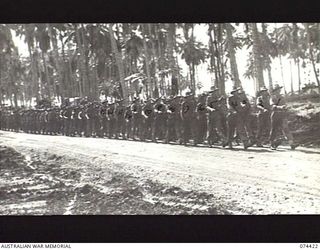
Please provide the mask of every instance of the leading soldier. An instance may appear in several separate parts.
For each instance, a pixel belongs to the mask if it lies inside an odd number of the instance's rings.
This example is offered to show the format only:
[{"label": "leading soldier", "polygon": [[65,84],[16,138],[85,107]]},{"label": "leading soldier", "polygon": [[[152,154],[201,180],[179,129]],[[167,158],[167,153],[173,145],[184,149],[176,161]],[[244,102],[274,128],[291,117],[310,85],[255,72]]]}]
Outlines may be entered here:
[{"label": "leading soldier", "polygon": [[234,139],[235,133],[235,131],[240,138],[240,139],[243,143],[244,149],[246,149],[250,146],[248,137],[247,136],[245,129],[245,120],[242,116],[245,105],[239,97],[238,92],[241,88],[234,88],[230,93],[228,100],[229,112],[227,116],[227,127],[228,131],[227,136],[227,141],[223,144],[223,148],[224,147],[228,145],[231,150],[233,148],[232,143]]},{"label": "leading soldier", "polygon": [[292,150],[293,150],[300,144],[294,143],[294,139],[291,132],[290,131],[288,125],[288,113],[286,104],[284,98],[281,94],[281,91],[282,87],[277,84],[276,84],[271,92],[271,103],[272,107],[271,116],[271,128],[270,135],[269,140],[270,138],[271,149],[275,150],[279,145],[281,142],[276,140],[276,136],[279,129],[280,130],[282,134],[286,137]]}]

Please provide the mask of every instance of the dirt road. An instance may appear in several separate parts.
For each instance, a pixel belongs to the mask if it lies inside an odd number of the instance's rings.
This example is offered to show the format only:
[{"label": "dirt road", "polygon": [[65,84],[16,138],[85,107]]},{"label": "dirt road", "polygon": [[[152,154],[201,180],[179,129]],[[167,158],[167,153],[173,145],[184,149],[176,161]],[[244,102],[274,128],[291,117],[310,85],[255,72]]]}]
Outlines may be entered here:
[{"label": "dirt road", "polygon": [[[97,170],[102,174],[104,170],[135,178],[142,186],[151,181],[169,189],[173,186],[181,191],[170,190],[174,193],[182,192],[196,192],[204,197],[193,198],[193,207],[198,206],[200,210],[204,200],[214,198],[217,207],[224,211],[234,214],[316,214],[320,213],[320,149],[300,148],[293,152],[287,147],[280,147],[278,151],[273,151],[267,148],[254,148],[244,151],[241,147],[231,150],[218,148],[195,147],[127,141],[91,138],[77,138],[57,136],[33,135],[0,131],[0,145],[12,147],[29,158],[36,156],[43,161],[49,160],[53,161],[62,160],[69,163],[69,167],[84,174],[81,181],[88,183],[103,183],[104,175],[96,176]],[[150,203],[155,202],[155,196],[150,196]]]}]

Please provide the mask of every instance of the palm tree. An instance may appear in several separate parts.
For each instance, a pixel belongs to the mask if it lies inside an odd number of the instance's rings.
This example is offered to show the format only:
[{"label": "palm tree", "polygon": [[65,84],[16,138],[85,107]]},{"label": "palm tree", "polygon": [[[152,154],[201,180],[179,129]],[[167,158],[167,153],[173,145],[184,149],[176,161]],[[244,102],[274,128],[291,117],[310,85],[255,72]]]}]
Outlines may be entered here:
[{"label": "palm tree", "polygon": [[116,39],[115,40],[113,29],[113,25],[109,23],[108,27],[109,32],[111,41],[112,50],[114,54],[116,61],[116,65],[117,63],[119,77],[121,89],[122,89],[122,96],[124,100],[125,105],[127,105],[129,100],[128,99],[128,92],[127,87],[124,80],[125,76],[124,74],[124,70],[121,51],[118,50]]},{"label": "palm tree", "polygon": [[[190,78],[191,82],[191,86],[190,86],[193,93],[195,93],[196,89],[195,74],[196,66],[205,61],[206,55],[206,50],[203,44],[200,42],[195,41],[194,34],[194,26],[192,23],[189,27],[189,23],[184,25],[184,30],[185,42],[181,45],[182,47],[182,59],[184,59],[186,63],[189,67]],[[189,40],[189,30],[191,27],[191,36]]]},{"label": "palm tree", "polygon": [[319,46],[320,42],[318,40],[319,36],[318,35],[319,32],[318,27],[317,25],[311,25],[307,23],[304,23],[304,25],[306,32],[308,48],[310,62],[311,62],[313,70],[317,83],[320,92],[320,82],[318,73],[316,67],[316,60],[314,54],[314,47],[315,47]]},{"label": "palm tree", "polygon": [[253,42],[252,51],[254,63],[254,74],[256,81],[256,85],[255,87],[256,91],[259,91],[261,87],[264,87],[265,85],[263,75],[263,64],[261,54],[261,50],[262,48],[260,39],[258,31],[257,24],[256,23],[252,23],[250,24],[251,30],[250,28],[252,35],[252,44]]},{"label": "palm tree", "polygon": [[233,36],[234,27],[229,23],[225,23],[224,26],[227,36],[227,41],[229,58],[232,77],[232,79],[234,83],[234,87],[239,87],[241,86],[241,82],[240,82],[237,64],[235,53],[235,42]]}]

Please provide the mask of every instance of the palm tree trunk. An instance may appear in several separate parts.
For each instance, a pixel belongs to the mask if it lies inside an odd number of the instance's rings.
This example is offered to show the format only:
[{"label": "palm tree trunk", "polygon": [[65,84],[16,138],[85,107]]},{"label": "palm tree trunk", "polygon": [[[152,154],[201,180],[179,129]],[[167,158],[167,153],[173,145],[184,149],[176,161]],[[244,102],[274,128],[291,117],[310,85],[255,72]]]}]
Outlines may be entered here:
[{"label": "palm tree trunk", "polygon": [[214,26],[214,42],[217,60],[217,67],[219,74],[219,86],[218,84],[219,91],[221,95],[225,95],[225,78],[224,65],[222,52],[221,48],[222,48],[221,44],[219,41],[219,29],[221,32],[220,26],[223,24],[216,24],[219,26]]},{"label": "palm tree trunk", "polygon": [[307,39],[309,52],[310,60],[312,64],[313,70],[317,83],[319,90],[320,93],[320,83],[319,76],[318,76],[316,67],[315,62],[313,51],[311,43],[310,32],[309,28],[309,24],[306,23],[304,24],[306,29],[307,35]]},{"label": "palm tree trunk", "polygon": [[239,75],[238,71],[236,58],[235,54],[234,41],[232,33],[232,27],[230,23],[227,23],[224,25],[226,30],[227,35],[227,39],[230,65],[232,77],[233,77],[234,87],[240,87],[241,85],[240,78],[239,80]]},{"label": "palm tree trunk", "polygon": [[253,47],[254,67],[254,74],[257,81],[256,91],[259,91],[261,87],[265,87],[263,75],[263,70],[261,58],[260,54],[261,46],[259,35],[256,23],[251,23],[251,28],[253,35]]},{"label": "palm tree trunk", "polygon": [[273,82],[272,78],[271,65],[269,65],[267,69],[268,73],[269,85],[269,90],[272,90],[273,88]]},{"label": "palm tree trunk", "polygon": [[291,95],[295,94],[294,93],[293,86],[293,80],[292,65],[292,60],[289,61],[290,65],[290,72],[291,86]]},{"label": "palm tree trunk", "polygon": [[281,73],[282,85],[284,89],[285,94],[287,94],[286,88],[285,85],[284,77],[283,70],[282,57],[283,56],[279,55],[280,69]]},{"label": "palm tree trunk", "polygon": [[83,50],[82,54],[84,59],[84,73],[86,82],[85,86],[86,94],[90,96],[91,97],[95,97],[93,92],[92,89],[90,77],[89,70],[89,59],[87,55],[88,53],[88,43],[84,33],[85,29],[83,24],[81,24],[81,31],[80,33],[82,38],[83,44],[82,48]]},{"label": "palm tree trunk", "polygon": [[[145,57],[144,55],[145,63],[145,64],[147,79],[147,89],[150,91],[147,91],[147,96],[152,96],[152,90],[153,88],[151,80],[150,69],[150,62],[148,50],[146,40],[146,30],[144,26],[147,24],[142,24],[143,38],[143,44]],[[151,93],[148,93],[149,92]]]},{"label": "palm tree trunk", "polygon": [[124,71],[123,63],[122,59],[122,55],[121,51],[118,50],[116,42],[112,28],[112,24],[109,24],[109,30],[111,42],[112,50],[115,56],[116,61],[118,69],[119,76],[121,88],[122,88],[123,96],[122,96],[124,100],[124,104],[127,105],[129,100],[128,99],[128,93],[127,86],[126,86],[124,78],[125,78]]},{"label": "palm tree trunk", "polygon": [[[59,84],[59,89],[57,87],[55,83],[55,81],[53,81],[54,87],[54,92],[56,92],[58,99],[59,97],[63,98],[64,94],[63,95],[63,91],[59,91],[61,90],[65,90],[66,88],[65,84],[63,80],[63,71],[64,59],[63,62],[60,60],[58,47],[57,43],[57,39],[54,35],[53,28],[51,24],[47,24],[49,35],[51,39],[53,47],[53,51],[54,59],[57,69]],[[62,42],[62,46],[64,46],[63,44],[63,40]]]},{"label": "palm tree trunk", "polygon": [[81,43],[81,35],[79,30],[77,26],[77,24],[74,25],[74,26],[76,37],[76,39],[80,55],[81,60],[78,60],[78,67],[80,70],[79,88],[79,92],[80,96],[81,97],[88,94],[87,93],[86,91],[87,81],[85,71],[85,57],[82,44]]},{"label": "palm tree trunk", "polygon": [[49,101],[51,97],[50,82],[49,74],[46,60],[45,53],[43,52],[40,54],[42,55],[42,59],[44,67],[46,79],[47,85],[47,90]]},{"label": "palm tree trunk", "polygon": [[219,77],[218,70],[218,66],[216,65],[216,61],[214,53],[214,45],[212,35],[212,24],[209,24],[209,28],[208,32],[209,38],[210,47],[209,45],[210,53],[210,69],[211,73],[214,72],[215,78],[214,86],[218,87]]},{"label": "palm tree trunk", "polygon": [[300,66],[300,62],[299,57],[296,61],[296,63],[298,71],[298,92],[300,95],[301,91],[301,77]]},{"label": "palm tree trunk", "polygon": [[171,89],[173,89],[174,88],[173,83],[177,73],[176,71],[174,54],[175,40],[175,36],[176,28],[174,23],[169,23],[168,25],[167,23],[167,28],[168,32],[167,37],[167,47],[169,63],[169,69],[171,69]]},{"label": "palm tree trunk", "polygon": [[[159,68],[157,54],[156,56],[156,51],[155,47],[154,40],[155,39],[151,38],[152,50],[152,57],[155,67],[155,75],[153,76],[154,78],[154,86],[155,84],[154,88],[158,88],[157,84],[158,82],[157,73]],[[151,25],[149,22],[148,27],[149,33],[151,36]],[[152,98],[153,97],[154,89],[151,90],[152,94]]]},{"label": "palm tree trunk", "polygon": [[34,85],[32,89],[34,93],[33,92],[33,96],[35,93],[36,100],[39,101],[40,99],[39,88],[38,75],[37,77],[36,63],[33,52],[30,40],[32,36],[33,35],[29,33],[29,29],[27,25],[28,24],[24,24],[24,29],[26,33],[27,40],[27,44],[29,55],[31,62],[32,81],[32,82]]}]

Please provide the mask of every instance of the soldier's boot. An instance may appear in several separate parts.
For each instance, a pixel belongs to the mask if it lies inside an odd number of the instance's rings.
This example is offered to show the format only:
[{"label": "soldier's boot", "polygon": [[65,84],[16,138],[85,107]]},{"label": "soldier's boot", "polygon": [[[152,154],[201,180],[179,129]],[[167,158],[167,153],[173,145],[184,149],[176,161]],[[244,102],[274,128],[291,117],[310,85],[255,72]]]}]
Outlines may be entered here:
[{"label": "soldier's boot", "polygon": [[292,151],[293,150],[294,150],[299,146],[301,145],[297,143],[292,144],[290,146]]},{"label": "soldier's boot", "polygon": [[222,145],[223,149],[224,148],[228,146],[229,149],[233,149],[232,142],[230,141],[225,141]]},{"label": "soldier's boot", "polygon": [[245,150],[249,148],[251,146],[252,146],[249,140],[244,140],[243,142],[243,146]]},{"label": "soldier's boot", "polygon": [[276,150],[278,147],[279,146],[281,145],[282,141],[283,140],[280,139],[272,141],[270,147],[272,150]]},{"label": "soldier's boot", "polygon": [[301,146],[297,143],[292,142],[294,141],[289,141],[289,143],[291,150],[295,150],[298,146]]}]

